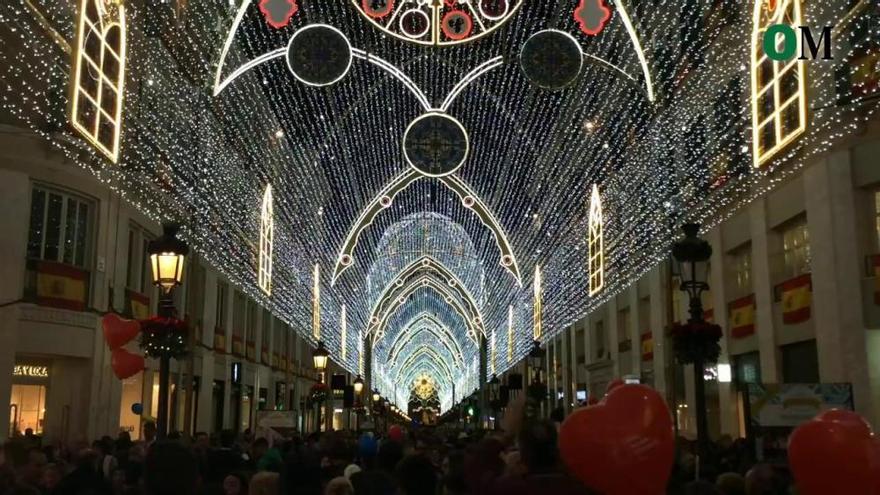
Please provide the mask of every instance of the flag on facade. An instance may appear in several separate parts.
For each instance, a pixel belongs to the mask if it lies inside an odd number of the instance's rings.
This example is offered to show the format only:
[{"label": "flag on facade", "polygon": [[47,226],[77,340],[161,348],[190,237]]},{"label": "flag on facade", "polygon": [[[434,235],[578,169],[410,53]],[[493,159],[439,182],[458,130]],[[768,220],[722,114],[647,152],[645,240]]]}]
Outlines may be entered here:
[{"label": "flag on facade", "polygon": [[133,319],[140,320],[144,320],[150,317],[150,297],[134,291],[127,290],[126,292],[130,308],[130,312]]},{"label": "flag on facade", "polygon": [[216,327],[214,334],[214,348],[215,352],[224,353],[226,352],[226,338],[224,334],[222,328]]},{"label": "flag on facade", "polygon": [[41,261],[37,263],[36,288],[37,304],[76,311],[82,311],[86,309],[87,291],[87,283],[88,273],[84,271],[74,267],[58,263]]},{"label": "flag on facade", "polygon": [[872,266],[874,278],[874,303],[880,305],[880,255],[876,255],[872,257]]},{"label": "flag on facade", "polygon": [[743,338],[755,334],[755,299],[753,294],[752,294],[729,303],[730,335],[733,338]]},{"label": "flag on facade", "polygon": [[651,361],[653,358],[654,345],[652,332],[649,330],[641,335],[641,349],[642,361]]},{"label": "flag on facade", "polygon": [[809,320],[811,313],[811,274],[806,274],[783,283],[781,287],[782,293],[783,324],[796,324]]}]

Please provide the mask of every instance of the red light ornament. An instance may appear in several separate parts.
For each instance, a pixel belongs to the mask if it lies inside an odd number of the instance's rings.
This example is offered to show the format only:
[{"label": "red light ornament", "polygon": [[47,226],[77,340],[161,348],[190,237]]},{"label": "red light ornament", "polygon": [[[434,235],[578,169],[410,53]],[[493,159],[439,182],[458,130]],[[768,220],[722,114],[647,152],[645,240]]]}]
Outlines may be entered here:
[{"label": "red light ornament", "polygon": [[297,4],[297,0],[261,0],[259,4],[259,8],[267,23],[274,29],[280,29],[287,26],[294,15],[298,12],[299,8]]},{"label": "red light ornament", "polygon": [[580,0],[580,5],[574,10],[574,17],[583,33],[591,36],[595,36],[602,32],[610,19],[611,19],[612,13],[604,0]]}]

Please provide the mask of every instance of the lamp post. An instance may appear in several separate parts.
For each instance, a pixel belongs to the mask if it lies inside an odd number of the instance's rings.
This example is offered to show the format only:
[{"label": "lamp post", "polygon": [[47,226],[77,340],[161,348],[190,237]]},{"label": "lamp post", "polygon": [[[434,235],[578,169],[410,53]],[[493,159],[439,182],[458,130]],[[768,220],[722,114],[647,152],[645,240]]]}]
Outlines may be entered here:
[{"label": "lamp post", "polygon": [[[160,317],[169,319],[174,317],[175,310],[171,291],[182,283],[184,268],[186,257],[189,253],[189,247],[185,242],[177,238],[179,228],[178,224],[163,224],[163,235],[149,243],[147,249],[150,260],[152,282],[161,289],[161,294],[158,311]],[[171,355],[164,351],[159,357],[160,363],[157,433],[159,438],[164,438],[168,432],[168,399]]]},{"label": "lamp post", "polygon": [[[319,341],[316,348],[312,353],[313,363],[316,372],[318,373],[319,383],[323,384],[325,381],[325,372],[328,366],[330,353],[324,346],[323,342]],[[322,422],[322,409],[327,406],[318,405],[316,423],[316,431],[320,431]],[[326,402],[330,398],[325,398]],[[332,395],[332,391],[328,395]]]},{"label": "lamp post", "polygon": [[[673,256],[679,265],[679,272],[681,279],[680,290],[687,293],[689,298],[689,324],[694,325],[705,324],[701,296],[703,292],[709,289],[708,283],[709,263],[712,253],[711,245],[706,241],[698,237],[700,225],[691,223],[683,226],[685,238],[673,244],[672,250]],[[696,418],[697,428],[697,440],[698,448],[701,458],[705,459],[708,445],[708,422],[706,408],[704,367],[706,363],[704,357],[695,357],[693,365],[694,369]]]},{"label": "lamp post", "polygon": [[526,415],[532,417],[536,417],[540,414],[543,403],[546,397],[546,391],[541,382],[541,373],[546,352],[542,349],[539,341],[535,340],[528,355],[528,360],[532,375],[532,381],[527,387],[527,408]]}]

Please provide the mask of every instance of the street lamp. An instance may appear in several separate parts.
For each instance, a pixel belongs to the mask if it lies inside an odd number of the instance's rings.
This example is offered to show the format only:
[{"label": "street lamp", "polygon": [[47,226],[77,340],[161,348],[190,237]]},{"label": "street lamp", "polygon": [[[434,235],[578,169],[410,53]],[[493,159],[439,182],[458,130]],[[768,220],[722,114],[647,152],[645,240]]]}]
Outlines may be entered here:
[{"label": "street lamp", "polygon": [[364,388],[364,382],[360,375],[358,374],[353,382],[353,389],[356,396],[360,396]]},{"label": "street lamp", "polygon": [[313,351],[312,356],[315,370],[321,375],[323,382],[323,375],[327,368],[328,363],[329,359],[329,352],[324,346],[323,342],[318,342],[317,348]]},{"label": "street lamp", "polygon": [[189,252],[189,248],[185,242],[176,237],[179,230],[179,224],[163,224],[163,235],[156,239],[149,242],[148,246],[153,284],[160,287],[164,294],[170,294],[171,290],[182,283],[185,259]]},{"label": "street lamp", "polygon": [[[698,237],[700,225],[691,223],[683,226],[685,238],[673,244],[672,253],[679,267],[679,272],[681,279],[680,290],[687,293],[689,297],[689,325],[705,327],[701,297],[703,292],[709,290],[709,286],[707,282],[709,271],[709,263],[712,253],[712,247],[707,241]],[[706,409],[704,367],[706,363],[704,357],[696,355],[693,361],[695,386],[695,397],[698,449],[701,457],[705,458],[708,446],[708,421]]]},{"label": "street lamp", "polygon": [[[163,290],[159,306],[159,316],[169,320],[174,317],[175,311],[171,292],[176,287],[181,285],[183,276],[185,259],[189,252],[189,247],[185,242],[177,238],[179,224],[163,224],[163,235],[148,243],[147,249],[150,259],[152,282]],[[169,352],[162,352],[159,356],[159,390],[157,424],[157,433],[160,438],[164,438],[168,431],[168,412],[170,365],[171,356]]]},{"label": "street lamp", "polygon": [[498,394],[500,386],[500,381],[496,374],[493,374],[491,379],[489,380],[488,385],[489,385],[490,397],[493,401],[498,399]]},{"label": "street lamp", "polygon": [[533,370],[532,381],[537,384],[540,380],[540,375],[543,365],[543,361],[545,357],[545,351],[542,349],[539,341],[535,340],[528,355],[528,359],[530,367]]},{"label": "street lamp", "polygon": [[378,390],[374,389],[372,393],[372,400],[374,404],[379,404],[381,399],[381,396]]}]

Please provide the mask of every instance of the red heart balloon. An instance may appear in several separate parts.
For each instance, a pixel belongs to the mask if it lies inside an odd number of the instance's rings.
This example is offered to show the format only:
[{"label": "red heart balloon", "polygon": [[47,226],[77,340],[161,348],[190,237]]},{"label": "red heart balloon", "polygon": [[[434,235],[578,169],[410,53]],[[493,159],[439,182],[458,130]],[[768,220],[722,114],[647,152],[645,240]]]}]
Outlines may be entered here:
[{"label": "red heart balloon", "polygon": [[104,338],[111,350],[115,350],[123,346],[135,338],[139,333],[141,329],[139,321],[133,320],[122,319],[119,315],[111,313],[106,315],[102,319],[102,323]]},{"label": "red heart balloon", "polygon": [[137,374],[145,368],[145,360],[143,356],[131,353],[124,349],[119,348],[112,351],[111,360],[111,366],[116,376],[121,380],[129,378]]},{"label": "red heart balloon", "polygon": [[619,378],[618,378],[611,380],[606,386],[605,394],[606,396],[613,390],[621,386],[625,385],[625,381]]},{"label": "red heart balloon", "polygon": [[559,445],[561,456],[571,472],[590,488],[606,495],[658,495],[664,493],[671,471],[674,459],[674,435],[671,415],[662,397],[650,387],[632,384],[615,387],[599,404],[577,410],[563,423],[559,433]]},{"label": "red heart balloon", "polygon": [[878,462],[878,447],[869,424],[860,416],[852,411],[838,410],[828,410],[796,428],[789,438],[788,459],[800,493],[804,495],[855,494],[871,494],[876,493]]}]

